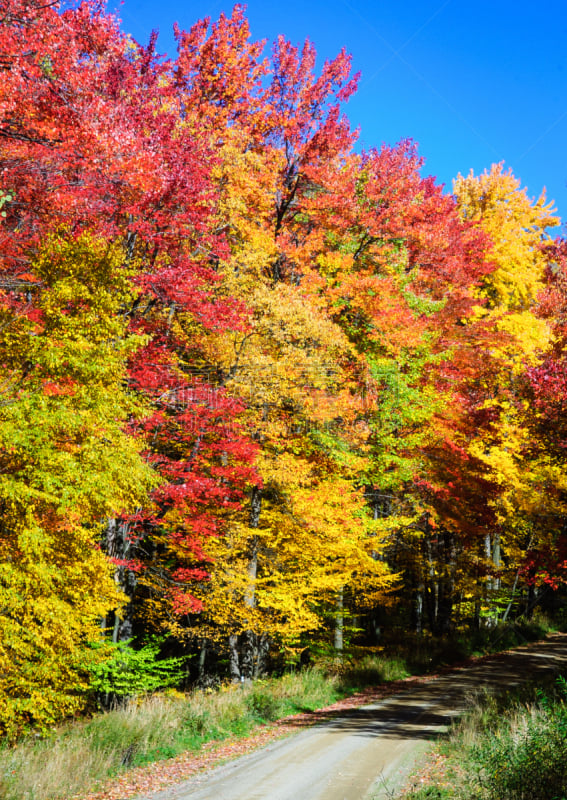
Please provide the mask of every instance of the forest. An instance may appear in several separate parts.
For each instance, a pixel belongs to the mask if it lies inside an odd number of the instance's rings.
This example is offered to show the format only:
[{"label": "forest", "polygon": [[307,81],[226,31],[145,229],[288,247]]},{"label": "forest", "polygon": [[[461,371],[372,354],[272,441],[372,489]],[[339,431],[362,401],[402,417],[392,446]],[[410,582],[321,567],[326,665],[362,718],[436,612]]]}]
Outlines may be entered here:
[{"label": "forest", "polygon": [[176,32],[177,56],[159,56],[155,37],[138,44],[96,0],[63,6],[38,0],[0,0],[0,734],[44,729],[120,693],[117,663],[130,664],[128,691],[255,678],[324,651],[340,659],[353,643],[374,646],[388,627],[424,636],[493,627],[559,598],[567,575],[567,239],[549,234],[561,224],[544,195],[534,200],[504,163],[456,178],[450,190],[424,174],[424,162],[412,140],[363,150],[344,110],[359,78],[344,50],[317,70],[314,44],[252,41],[244,7]]}]

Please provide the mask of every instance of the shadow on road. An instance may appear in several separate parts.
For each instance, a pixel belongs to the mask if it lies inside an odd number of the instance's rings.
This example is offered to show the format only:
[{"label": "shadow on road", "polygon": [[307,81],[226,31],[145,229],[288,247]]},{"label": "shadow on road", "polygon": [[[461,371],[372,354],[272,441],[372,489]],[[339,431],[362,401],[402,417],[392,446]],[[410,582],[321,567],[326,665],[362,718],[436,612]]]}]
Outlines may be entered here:
[{"label": "shadow on road", "polygon": [[409,686],[401,682],[395,683],[401,692],[377,703],[345,711],[334,710],[313,712],[313,719],[329,730],[342,734],[346,732],[368,738],[379,736],[395,739],[417,739],[430,740],[443,734],[452,720],[457,716],[482,693],[504,693],[543,676],[551,676],[567,669],[567,637],[553,637],[551,641],[537,643],[537,653],[526,648],[483,658],[464,667],[447,671],[424,686]]}]

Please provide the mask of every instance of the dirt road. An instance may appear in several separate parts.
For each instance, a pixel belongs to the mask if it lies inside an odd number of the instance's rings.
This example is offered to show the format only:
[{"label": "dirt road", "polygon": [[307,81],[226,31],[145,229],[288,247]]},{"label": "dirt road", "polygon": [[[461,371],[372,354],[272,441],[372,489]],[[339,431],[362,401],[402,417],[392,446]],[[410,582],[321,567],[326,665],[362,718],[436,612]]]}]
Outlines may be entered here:
[{"label": "dirt road", "polygon": [[543,673],[567,668],[567,635],[557,634],[529,649],[520,648],[446,674],[419,688],[414,688],[374,705],[366,705],[288,738],[278,741],[259,751],[231,762],[169,789],[145,796],[142,800],[356,800],[386,798],[426,748],[429,741],[445,730],[452,717],[458,715],[472,695],[484,690],[499,691],[514,687]]}]

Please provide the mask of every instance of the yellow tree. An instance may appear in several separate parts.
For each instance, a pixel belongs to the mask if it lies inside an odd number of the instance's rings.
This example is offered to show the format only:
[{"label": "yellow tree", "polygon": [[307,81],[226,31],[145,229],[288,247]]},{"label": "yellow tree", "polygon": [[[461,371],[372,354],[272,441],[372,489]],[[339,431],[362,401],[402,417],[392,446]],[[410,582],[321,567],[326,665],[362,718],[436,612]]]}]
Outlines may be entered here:
[{"label": "yellow tree", "polygon": [[485,306],[477,308],[477,314],[492,331],[485,354],[486,367],[472,389],[478,396],[477,410],[490,417],[491,425],[479,427],[468,448],[471,455],[486,465],[485,477],[499,488],[497,496],[492,502],[496,515],[496,528],[485,537],[483,554],[489,592],[500,589],[501,549],[505,548],[512,575],[521,562],[522,554],[533,545],[528,526],[522,516],[533,504],[532,469],[522,457],[529,444],[529,432],[523,421],[527,403],[517,388],[525,369],[538,364],[550,341],[551,329],[547,321],[536,314],[538,296],[544,287],[547,263],[546,246],[552,241],[546,229],[559,224],[551,203],[546,203],[545,192],[536,200],[530,199],[518,179],[500,163],[478,176],[458,177],[453,184],[461,218],[475,222],[489,235],[491,243],[487,256],[493,263],[495,269],[485,277],[479,290]]},{"label": "yellow tree", "polygon": [[501,162],[479,176],[475,176],[472,172],[466,177],[459,175],[454,182],[453,190],[463,219],[479,222],[493,242],[488,254],[495,264],[495,268],[485,280],[481,291],[488,301],[489,308],[518,312],[533,309],[538,293],[543,288],[546,259],[541,247],[542,243],[550,240],[545,229],[559,224],[559,218],[553,214],[553,203],[547,203],[544,191],[537,200],[529,199],[527,191],[509,169],[505,171]]},{"label": "yellow tree", "polygon": [[[125,390],[127,359],[143,341],[139,336],[129,333],[120,309],[134,297],[123,250],[85,232],[76,238],[64,231],[49,238],[20,285],[0,296],[0,361],[2,365],[2,402],[0,408],[0,505],[2,512],[0,536],[0,727],[11,735],[31,725],[42,728],[84,707],[87,695],[89,661],[96,656],[87,646],[101,637],[101,620],[109,610],[118,608],[124,599],[115,584],[114,568],[100,548],[103,520],[139,505],[153,483],[153,475],[140,453],[142,444],[124,431],[128,420],[138,410]],[[14,304],[14,292],[37,295],[33,312],[23,313]]]}]

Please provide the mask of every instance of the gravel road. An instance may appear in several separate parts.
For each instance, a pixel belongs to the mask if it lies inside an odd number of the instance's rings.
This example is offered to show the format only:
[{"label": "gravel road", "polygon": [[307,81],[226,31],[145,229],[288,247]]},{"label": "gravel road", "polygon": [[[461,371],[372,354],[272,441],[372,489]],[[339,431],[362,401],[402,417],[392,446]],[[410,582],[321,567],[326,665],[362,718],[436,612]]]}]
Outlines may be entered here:
[{"label": "gravel road", "polygon": [[499,691],[514,687],[545,672],[567,668],[567,635],[556,634],[532,648],[515,650],[443,675],[425,686],[414,688],[376,704],[363,706],[288,738],[273,743],[259,751],[230,762],[175,786],[138,800],[355,800],[387,798],[426,749],[431,739],[445,731],[452,718],[460,713],[471,696],[481,691]]}]

